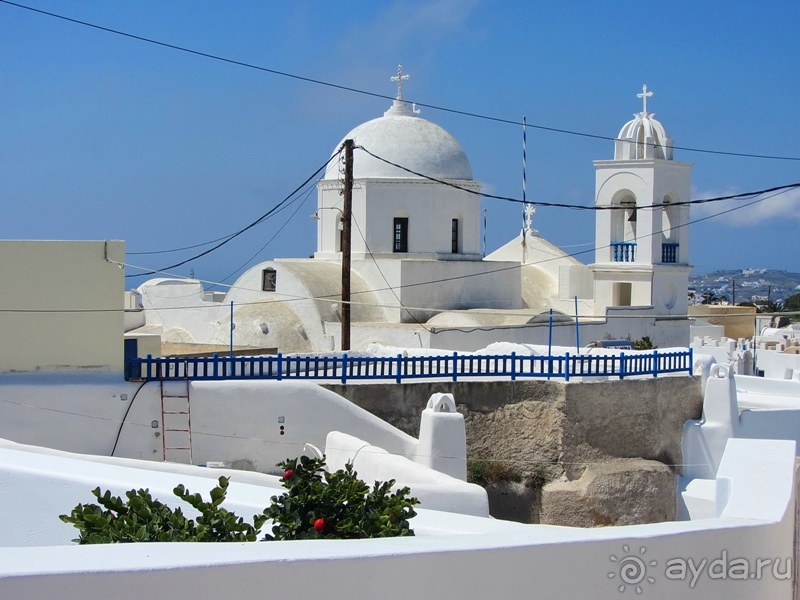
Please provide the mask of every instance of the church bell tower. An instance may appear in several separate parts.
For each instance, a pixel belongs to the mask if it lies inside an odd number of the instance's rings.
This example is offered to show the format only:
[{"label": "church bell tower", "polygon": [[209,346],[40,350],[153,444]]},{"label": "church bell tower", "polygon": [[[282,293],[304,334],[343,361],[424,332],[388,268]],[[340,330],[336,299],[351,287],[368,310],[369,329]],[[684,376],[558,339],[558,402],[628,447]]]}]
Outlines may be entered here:
[{"label": "church bell tower", "polygon": [[673,160],[673,143],[663,125],[648,110],[647,101],[653,94],[644,85],[642,92],[636,95],[643,101],[643,110],[622,127],[615,141],[614,159],[594,161],[596,172],[596,223],[595,262],[591,267],[595,284],[595,314],[603,315],[608,307],[631,306],[652,306],[658,315],[685,315],[687,311],[687,297],[689,266],[689,206],[692,164]]}]

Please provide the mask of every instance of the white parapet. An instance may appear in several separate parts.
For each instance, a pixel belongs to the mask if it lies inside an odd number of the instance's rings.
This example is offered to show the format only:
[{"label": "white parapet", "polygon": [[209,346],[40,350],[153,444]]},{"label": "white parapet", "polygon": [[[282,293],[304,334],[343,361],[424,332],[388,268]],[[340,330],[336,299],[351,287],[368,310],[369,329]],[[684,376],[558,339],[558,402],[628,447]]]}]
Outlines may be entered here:
[{"label": "white parapet", "polygon": [[[56,518],[77,503],[91,500],[89,490],[98,485],[117,494],[127,489],[146,487],[166,502],[171,487],[179,483],[206,495],[214,480],[190,474],[209,470],[183,466],[180,473],[152,472],[144,461],[140,468],[95,463],[87,458],[0,448],[0,529],[9,545],[0,548],[0,596],[5,600],[34,598],[139,600],[144,592],[150,600],[222,597],[235,600],[265,596],[289,600],[325,597],[330,600],[478,598],[588,598],[610,600],[633,595],[654,599],[703,598],[791,600],[792,592],[795,446],[793,442],[731,439],[719,467],[725,493],[719,495],[718,516],[698,521],[587,529],[530,525],[422,509],[412,522],[416,537],[359,540],[316,540],[240,543],[161,543],[79,546],[68,543],[76,531]],[[259,512],[275,489],[233,480],[229,488],[230,507],[245,517]]]}]

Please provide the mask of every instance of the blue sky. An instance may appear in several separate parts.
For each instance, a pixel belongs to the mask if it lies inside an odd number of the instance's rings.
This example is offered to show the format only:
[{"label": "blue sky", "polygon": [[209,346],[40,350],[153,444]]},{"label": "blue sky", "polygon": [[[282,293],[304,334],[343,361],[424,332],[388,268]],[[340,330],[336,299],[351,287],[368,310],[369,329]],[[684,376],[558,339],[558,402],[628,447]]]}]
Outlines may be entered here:
[{"label": "blue sky", "polygon": [[[19,0],[22,4],[125,32],[275,70],[392,96],[397,90],[389,80],[400,62],[411,76],[403,91],[409,100],[527,123],[611,137],[642,107],[636,95],[645,83],[654,94],[648,104],[678,146],[799,158],[800,3],[787,1],[562,2],[469,0],[316,2],[220,0]],[[266,212],[319,167],[350,128],[384,113],[390,102],[207,59],[62,21],[0,2],[0,237],[6,239],[124,239],[130,264],[159,269],[207,248],[167,254],[137,254],[200,244],[238,230]],[[794,191],[692,226],[691,262],[701,274],[720,268],[761,267],[800,271],[800,192]],[[613,158],[613,142],[528,128],[528,198],[591,206],[594,194],[593,160]],[[172,271],[231,284],[243,267],[276,257],[303,257],[315,251],[314,192],[210,255]],[[445,127],[464,146],[476,177],[490,193],[521,198],[521,128],[425,108],[421,115]],[[800,162],[723,156],[676,150],[676,159],[694,163],[693,182],[696,198],[756,190],[800,181]],[[534,224],[543,236],[568,251],[592,249],[594,218],[592,212],[539,208]],[[522,221],[520,206],[487,199],[489,251],[517,235]],[[693,207],[693,219],[734,207],[735,202]],[[591,263],[592,252],[578,256]]]}]

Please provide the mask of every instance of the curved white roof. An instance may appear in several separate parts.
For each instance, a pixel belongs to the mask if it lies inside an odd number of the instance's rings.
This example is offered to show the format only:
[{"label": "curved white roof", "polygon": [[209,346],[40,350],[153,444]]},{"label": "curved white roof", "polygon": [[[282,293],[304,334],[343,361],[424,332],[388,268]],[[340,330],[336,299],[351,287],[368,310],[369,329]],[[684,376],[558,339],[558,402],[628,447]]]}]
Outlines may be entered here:
[{"label": "curved white roof", "polygon": [[[355,144],[382,158],[421,174],[439,179],[456,180],[472,180],[472,171],[465,152],[455,138],[441,127],[420,117],[401,99],[396,99],[383,116],[359,125],[347,134],[343,139],[353,139]],[[371,156],[362,150],[356,149],[354,153],[354,179],[375,178],[418,178],[418,176]],[[329,169],[323,179],[335,179],[339,177],[338,169]],[[341,147],[339,143],[333,153]]]},{"label": "curved white roof", "polygon": [[664,126],[655,117],[654,113],[642,112],[634,115],[634,118],[623,125],[618,135],[615,150],[615,159],[631,159],[654,158],[672,160],[672,141]]}]

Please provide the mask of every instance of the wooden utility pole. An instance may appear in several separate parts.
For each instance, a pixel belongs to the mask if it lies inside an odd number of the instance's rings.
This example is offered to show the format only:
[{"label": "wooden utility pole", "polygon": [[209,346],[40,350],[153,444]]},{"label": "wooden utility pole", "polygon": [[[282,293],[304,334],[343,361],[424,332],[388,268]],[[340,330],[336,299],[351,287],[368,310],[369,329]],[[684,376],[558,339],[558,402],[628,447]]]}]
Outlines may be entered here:
[{"label": "wooden utility pole", "polygon": [[341,314],[341,348],[343,352],[350,350],[351,311],[351,229],[352,207],[353,169],[353,149],[354,143],[351,138],[344,141],[344,158],[345,162],[344,169],[343,212],[342,247],[342,280],[341,301],[342,305]]}]

